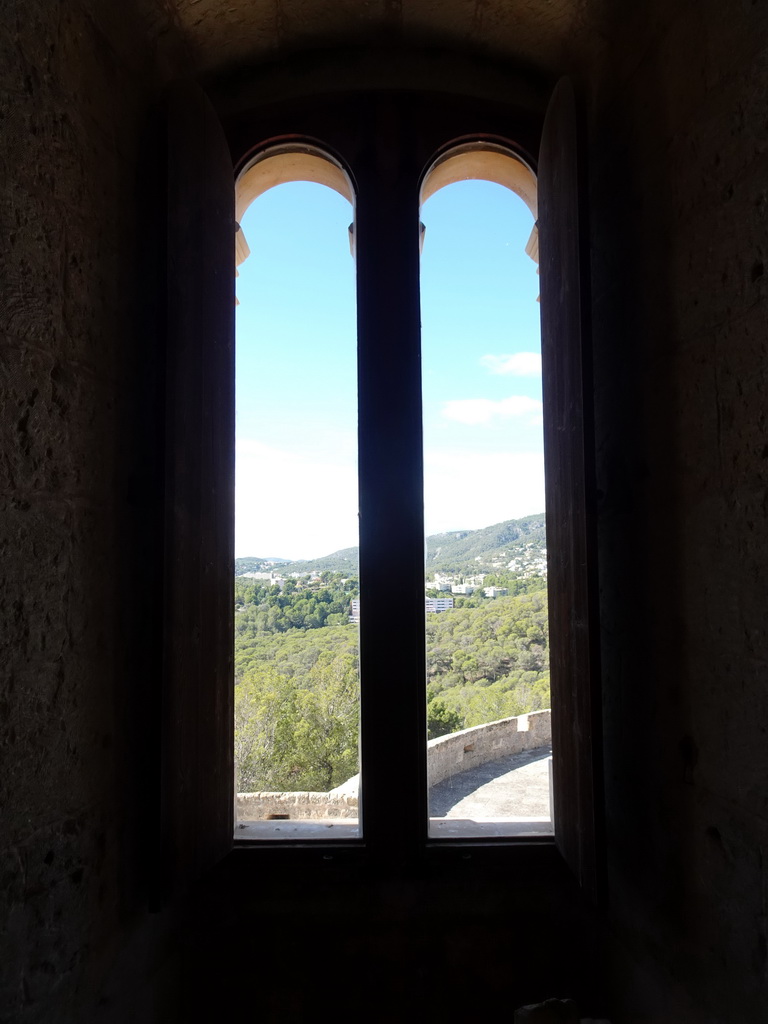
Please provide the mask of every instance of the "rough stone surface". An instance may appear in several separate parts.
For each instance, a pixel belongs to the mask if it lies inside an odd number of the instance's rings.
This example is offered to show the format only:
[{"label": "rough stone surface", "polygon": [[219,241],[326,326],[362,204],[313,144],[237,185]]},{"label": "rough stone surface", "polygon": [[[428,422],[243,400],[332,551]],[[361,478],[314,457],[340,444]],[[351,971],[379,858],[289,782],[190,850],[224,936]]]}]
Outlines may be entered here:
[{"label": "rough stone surface", "polygon": [[[313,1020],[330,964],[345,963],[344,997],[368,1020],[467,1019],[478,1010],[500,1014],[560,991],[618,1024],[735,1024],[768,1019],[768,795],[766,401],[768,10],[752,0],[633,0],[627,3],[388,0],[379,4],[160,0],[6,0],[0,12],[0,554],[0,721],[2,832],[0,847],[0,1011],[8,1021],[107,1024],[225,1018],[237,1010],[235,979],[259,975],[258,1011],[263,1021]],[[589,213],[606,813],[607,908],[600,918],[583,903],[562,865],[502,860],[478,870],[470,853],[398,872],[396,864],[365,869],[325,852],[305,875],[287,858],[247,868],[235,857],[183,905],[148,913],[158,868],[157,744],[159,673],[157,638],[162,491],[156,479],[162,424],[162,347],[143,249],[142,136],[148,109],[169,77],[201,77],[213,90],[262,72],[260,101],[269,104],[268,73],[288,58],[304,62],[312,101],[340,79],[313,60],[326,48],[363,45],[378,50],[380,80],[397,87],[402,66],[442,68],[424,87],[447,88],[455,54],[509,65],[541,95],[561,73],[572,73],[582,100],[589,171]],[[405,49],[416,43],[441,59],[436,65]]]},{"label": "rough stone surface", "polygon": [[332,818],[337,819],[358,819],[358,795],[338,795],[333,792],[298,791],[290,792],[265,792],[238,793],[236,803],[236,821],[249,821],[268,818],[275,815],[282,815],[292,820]]},{"label": "rough stone surface", "polygon": [[768,19],[762,4],[639,4],[610,27],[616,43],[591,102],[599,112],[590,144],[593,194],[608,198],[593,205],[593,272],[601,591],[608,853],[619,1020],[715,1022],[760,1019],[768,1014],[765,901],[766,802],[766,552],[768,537],[765,429],[767,374],[765,247],[767,216],[765,201]]},{"label": "rough stone surface", "polygon": [[537,64],[552,67],[577,38],[583,45],[593,45],[589,32],[592,4],[585,0],[554,0],[544,9],[532,0],[518,0],[514,3],[453,0],[436,4],[431,0],[376,0],[362,4],[354,0],[342,0],[320,8],[310,0],[277,0],[271,5],[253,4],[240,0],[223,5],[213,0],[176,0],[174,15],[198,69],[233,66],[244,59],[264,59],[322,47],[399,45],[455,47],[487,57],[510,56],[527,59],[535,54]]},{"label": "rough stone surface", "polygon": [[11,2],[0,13],[0,233],[0,407],[0,651],[0,722],[2,830],[0,848],[0,1018],[13,1021],[82,1020],[111,1019],[110,990],[116,984],[126,1014],[146,1010],[159,998],[138,984],[126,988],[121,972],[145,978],[154,952],[138,958],[127,952],[140,934],[147,950],[152,948],[144,878],[146,794],[142,789],[147,724],[141,725],[141,695],[152,661],[138,613],[146,571],[126,572],[126,562],[141,553],[141,526],[126,518],[127,507],[145,490],[137,445],[143,444],[138,408],[148,393],[136,366],[148,347],[137,331],[138,248],[137,165],[151,54],[129,9],[116,21],[108,4]]}]

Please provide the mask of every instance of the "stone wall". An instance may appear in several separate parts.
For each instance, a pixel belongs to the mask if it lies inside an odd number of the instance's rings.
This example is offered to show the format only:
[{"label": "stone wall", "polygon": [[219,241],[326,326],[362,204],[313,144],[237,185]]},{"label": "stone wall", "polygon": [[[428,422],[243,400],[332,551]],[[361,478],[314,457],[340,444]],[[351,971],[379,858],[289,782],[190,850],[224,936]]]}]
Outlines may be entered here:
[{"label": "stone wall", "polygon": [[543,710],[474,727],[429,741],[428,746],[428,779],[430,787],[455,775],[494,760],[513,754],[549,746],[551,742],[551,711]]},{"label": "stone wall", "polygon": [[[331,963],[345,963],[344,998],[371,1022],[409,1015],[464,1020],[477,1011],[478,990],[490,1015],[558,992],[614,1004],[613,1020],[628,1024],[733,1024],[768,1019],[766,605],[768,550],[766,415],[768,7],[753,0],[633,0],[629,3],[347,4],[281,5],[206,3],[6,0],[0,14],[0,228],[0,411],[0,544],[2,889],[0,1006],[13,1024],[121,1024],[226,1018],[243,1010],[238,978],[260,975],[257,1012],[263,1021],[311,1020]],[[268,64],[293,54],[285,88],[315,98],[340,74],[319,71],[319,51],[348,42],[381,45],[379,79],[385,87],[399,87],[408,40],[440,55],[444,71],[466,50],[500,59],[546,92],[561,72],[574,74],[583,103],[590,172],[590,222],[606,810],[606,909],[595,915],[560,862],[514,856],[484,863],[462,856],[408,870],[390,862],[362,867],[322,854],[311,864],[286,855],[231,859],[173,915],[147,910],[158,872],[158,619],[162,491],[154,476],[161,451],[162,338],[146,324],[153,312],[140,240],[145,209],[137,188],[146,109],[157,99],[161,57],[187,41],[194,57],[183,70],[216,88],[219,71],[241,68],[244,87]],[[338,67],[352,89],[371,53]],[[424,88],[440,88],[421,52],[412,54]],[[154,11],[153,30],[139,26],[134,7]],[[510,101],[504,74],[493,80],[500,103]]]},{"label": "stone wall", "polygon": [[148,872],[157,835],[151,804],[159,670],[154,643],[159,606],[155,570],[162,562],[161,536],[155,532],[160,500],[153,476],[159,452],[157,386],[163,342],[150,330],[142,255],[141,153],[148,111],[156,93],[155,53],[131,5],[79,0],[61,4],[46,0],[8,1],[0,11],[0,476],[0,745],[3,767],[0,773],[0,1018],[16,1022],[151,1019],[161,990],[146,984],[147,975],[162,975],[155,941],[160,921],[148,915]]},{"label": "stone wall", "polygon": [[262,820],[276,816],[286,816],[293,820],[331,818],[342,818],[355,819],[358,815],[358,806],[357,785],[353,793],[300,791],[290,792],[260,792],[238,793],[236,800],[236,821]]},{"label": "stone wall", "polygon": [[764,3],[652,0],[617,6],[606,31],[614,42],[598,75],[592,68],[590,151],[595,396],[608,874],[613,931],[608,940],[617,980],[617,1018],[623,1021],[738,1023],[768,1018],[768,919],[765,901],[768,830],[766,661],[768,657],[768,550],[766,414],[768,390],[768,220],[766,122],[768,107],[768,9]]}]

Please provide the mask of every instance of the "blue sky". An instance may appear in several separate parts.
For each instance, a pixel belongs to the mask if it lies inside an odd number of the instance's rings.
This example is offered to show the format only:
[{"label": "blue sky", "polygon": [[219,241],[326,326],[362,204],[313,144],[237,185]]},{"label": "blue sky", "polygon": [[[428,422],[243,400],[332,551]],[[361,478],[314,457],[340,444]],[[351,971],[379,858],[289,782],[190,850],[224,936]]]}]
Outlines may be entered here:
[{"label": "blue sky", "polygon": [[[347,236],[353,208],[342,196],[318,184],[295,182],[271,189],[252,203],[241,224],[252,253],[239,269],[237,324],[237,411],[236,556],[311,558],[357,543],[355,270]],[[500,185],[470,180],[444,188],[429,199],[421,210],[426,232],[422,262],[422,324],[425,448],[425,516],[427,533],[484,526],[544,509],[537,267],[523,251],[534,220],[522,201]]]}]

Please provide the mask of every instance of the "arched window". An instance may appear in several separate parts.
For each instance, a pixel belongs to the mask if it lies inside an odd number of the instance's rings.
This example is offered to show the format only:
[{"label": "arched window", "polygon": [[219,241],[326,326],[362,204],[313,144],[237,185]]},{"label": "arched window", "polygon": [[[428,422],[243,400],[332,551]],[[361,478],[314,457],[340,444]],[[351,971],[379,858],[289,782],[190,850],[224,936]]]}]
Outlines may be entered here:
[{"label": "arched window", "polygon": [[314,144],[267,146],[239,173],[236,183],[238,290],[236,383],[235,618],[235,760],[237,836],[284,840],[342,835],[348,838],[359,835],[355,779],[359,769],[359,653],[354,611],[358,604],[357,527],[357,423],[355,278],[349,243],[354,199],[351,181],[341,165]]},{"label": "arched window", "polygon": [[[307,132],[316,122],[355,180],[354,242],[357,272],[360,583],[365,610],[360,625],[363,838],[349,847],[388,871],[452,849],[429,840],[425,733],[424,541],[419,282],[419,184],[441,139],[467,138],[478,121],[506,132],[518,117],[525,160],[531,167],[541,138],[538,172],[538,219],[541,254],[542,346],[547,473],[550,627],[559,640],[553,659],[556,844],[588,889],[596,888],[599,766],[593,754],[596,723],[594,581],[589,509],[593,491],[589,465],[589,362],[582,345],[584,287],[579,268],[579,186],[573,97],[567,82],[558,87],[540,136],[540,121],[515,109],[499,112],[470,97],[452,105],[441,96],[373,93],[351,98],[340,93],[253,116],[234,111],[227,126],[239,168],[251,161],[253,137],[270,137],[276,122]],[[168,544],[166,644],[168,732],[166,784],[168,847],[181,863],[181,874],[194,875],[227,851],[232,835],[231,623],[233,618],[230,489],[232,478],[231,318],[233,306],[231,257],[235,226],[227,145],[209,105],[197,94],[177,97],[170,128],[171,266],[169,319]],[[537,856],[550,856],[552,841],[544,836],[533,843]],[[505,840],[512,857],[521,845]],[[475,857],[481,855],[477,840],[469,840]]]},{"label": "arched window", "polygon": [[422,221],[426,222],[421,267],[423,382],[424,394],[427,633],[428,764],[430,785],[431,836],[531,836],[551,833],[550,764],[551,743],[547,611],[544,463],[542,429],[541,354],[536,256],[536,180],[531,169],[504,146],[481,141],[464,143],[443,153],[429,169],[422,186]]}]

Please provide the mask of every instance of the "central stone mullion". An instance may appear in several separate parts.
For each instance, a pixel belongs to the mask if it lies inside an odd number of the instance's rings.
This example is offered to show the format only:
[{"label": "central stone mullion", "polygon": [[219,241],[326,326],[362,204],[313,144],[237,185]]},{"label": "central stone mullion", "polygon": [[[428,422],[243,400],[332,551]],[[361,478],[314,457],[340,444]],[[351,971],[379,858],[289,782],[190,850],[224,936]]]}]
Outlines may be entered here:
[{"label": "central stone mullion", "polygon": [[373,853],[399,861],[416,853],[427,834],[423,481],[419,283],[419,226],[418,175],[403,152],[395,118],[388,116],[385,142],[377,131],[377,145],[362,164],[358,182],[355,230],[358,286],[359,404],[361,744],[362,761],[361,804],[364,839]]}]

